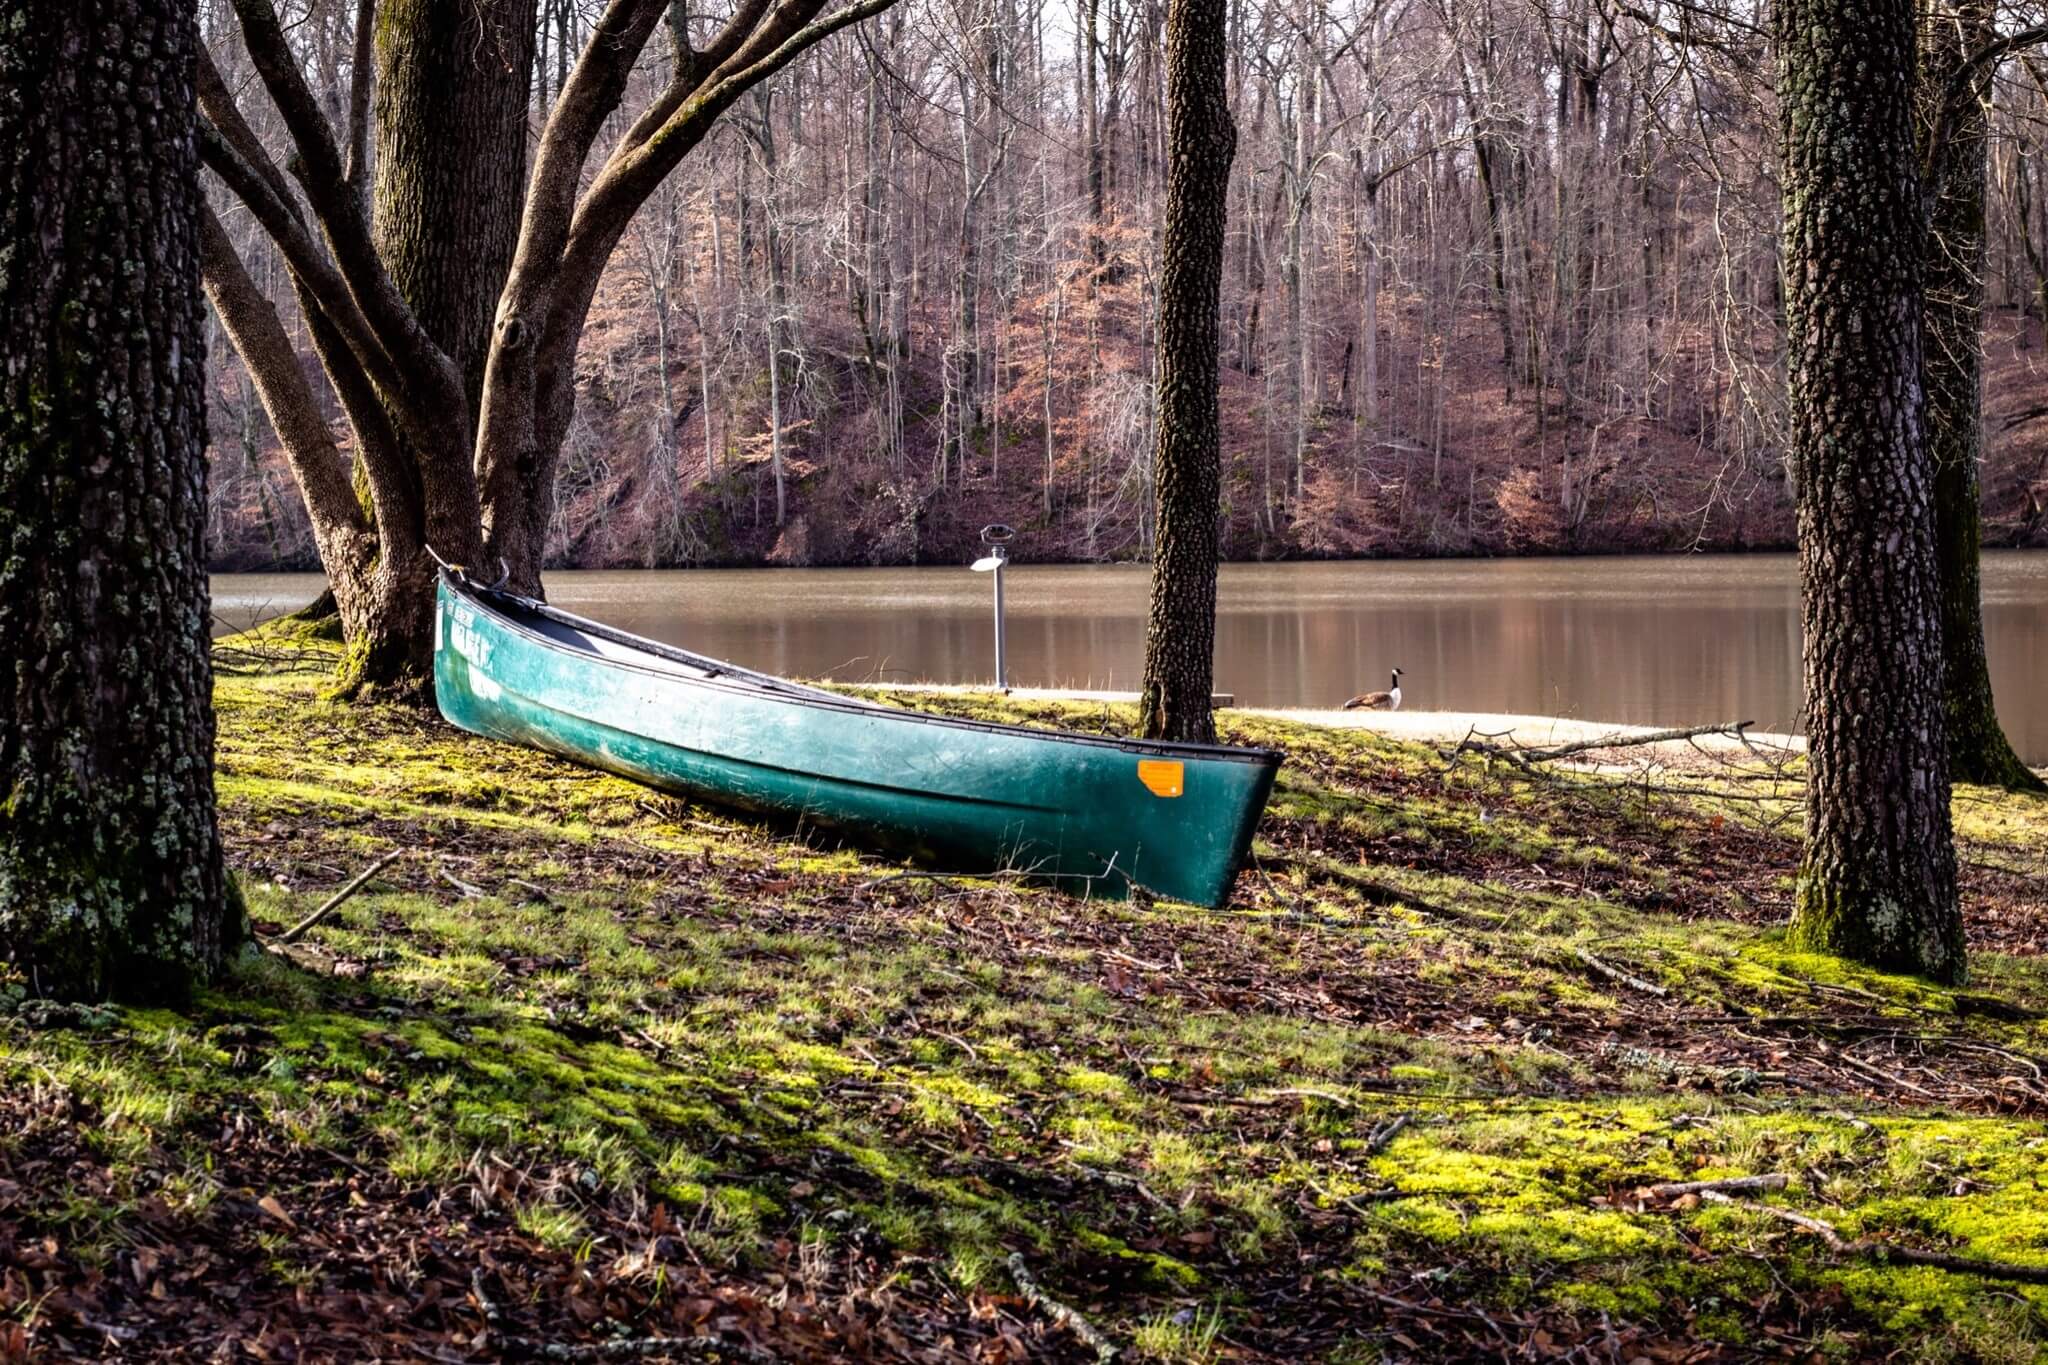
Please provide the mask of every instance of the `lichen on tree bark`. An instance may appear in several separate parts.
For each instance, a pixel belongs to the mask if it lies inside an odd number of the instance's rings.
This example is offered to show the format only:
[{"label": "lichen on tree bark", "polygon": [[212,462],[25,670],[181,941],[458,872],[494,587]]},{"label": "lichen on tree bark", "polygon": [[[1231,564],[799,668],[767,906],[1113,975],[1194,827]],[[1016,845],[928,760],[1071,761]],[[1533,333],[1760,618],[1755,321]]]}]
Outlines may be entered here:
[{"label": "lichen on tree bark", "polygon": [[223,868],[213,795],[213,725],[205,558],[204,351],[194,110],[195,15],[176,0],[13,1],[0,7],[0,359],[0,763],[0,955],[35,993],[76,998],[172,998],[216,973],[243,935],[243,912]]}]

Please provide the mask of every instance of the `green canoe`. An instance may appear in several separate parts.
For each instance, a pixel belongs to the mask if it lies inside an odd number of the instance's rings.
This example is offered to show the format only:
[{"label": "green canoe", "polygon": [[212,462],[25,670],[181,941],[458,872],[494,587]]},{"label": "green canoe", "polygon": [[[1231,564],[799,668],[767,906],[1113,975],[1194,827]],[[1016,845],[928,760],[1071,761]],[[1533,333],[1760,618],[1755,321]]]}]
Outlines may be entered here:
[{"label": "green canoe", "polygon": [[1124,895],[1132,882],[1172,898],[1215,906],[1225,904],[1281,760],[1270,750],[1136,741],[977,722],[896,709],[791,683],[653,642],[481,585],[451,570],[441,577],[436,625],[436,684],[440,709],[449,721],[474,733],[538,748],[707,802],[832,828],[868,844],[961,872],[1017,871],[1099,894]]}]

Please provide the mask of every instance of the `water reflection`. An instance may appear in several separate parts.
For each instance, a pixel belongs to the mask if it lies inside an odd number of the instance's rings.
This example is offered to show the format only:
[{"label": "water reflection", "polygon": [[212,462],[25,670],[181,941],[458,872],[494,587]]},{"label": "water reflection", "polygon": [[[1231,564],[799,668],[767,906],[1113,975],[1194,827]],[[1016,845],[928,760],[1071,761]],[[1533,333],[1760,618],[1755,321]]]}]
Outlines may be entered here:
[{"label": "water reflection", "polygon": [[[1768,729],[1796,729],[1800,700],[1796,567],[1790,556],[1395,562],[1226,566],[1221,580],[1216,684],[1249,705],[1331,706],[1357,691],[1385,687],[1388,669],[1401,665],[1410,708],[1563,715],[1631,723],[1684,723],[1749,719]],[[988,580],[961,568],[560,573],[548,575],[550,598],[564,608],[772,673],[844,679],[985,681],[993,672]],[[1008,573],[1010,678],[1019,684],[1134,690],[1141,670],[1147,573],[1143,566],[1018,566]],[[1985,564],[1987,643],[2003,721],[2029,762],[2048,761],[2048,553],[1987,555]],[[320,581],[311,575],[225,575],[214,578],[216,612],[236,624],[310,600]]]}]

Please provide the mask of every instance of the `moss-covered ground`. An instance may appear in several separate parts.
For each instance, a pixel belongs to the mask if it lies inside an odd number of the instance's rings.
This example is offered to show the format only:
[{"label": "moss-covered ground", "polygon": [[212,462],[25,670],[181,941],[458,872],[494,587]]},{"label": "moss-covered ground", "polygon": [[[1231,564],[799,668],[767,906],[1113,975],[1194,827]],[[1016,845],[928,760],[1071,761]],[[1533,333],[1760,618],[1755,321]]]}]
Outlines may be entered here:
[{"label": "moss-covered ground", "polygon": [[[0,1022],[0,1355],[185,1359],[489,1359],[557,1343],[610,1359],[690,1336],[645,1358],[1086,1359],[1080,1336],[1020,1290],[1013,1263],[1135,1360],[1868,1359],[2031,1361],[2048,1354],[2048,1286],[1829,1250],[1817,1235],[1742,1204],[1644,1193],[1657,1183],[1782,1174],[1783,1189],[1739,1196],[1827,1221],[1847,1239],[2048,1268],[2048,801],[1959,792],[1975,979],[1957,992],[1790,952],[1781,939],[1797,836],[1737,773],[1710,784],[1725,800],[1569,772],[1542,781],[1361,732],[1231,718],[1227,736],[1288,751],[1251,866],[1229,910],[1076,898],[1018,881],[936,878],[455,731],[412,712],[328,701],[315,671],[221,679],[219,785],[228,850],[259,931],[272,939],[379,856],[406,851],[300,943],[249,958],[230,982],[181,1011],[18,1009]],[[1096,729],[1126,723],[1112,708],[948,696],[918,704]]]}]

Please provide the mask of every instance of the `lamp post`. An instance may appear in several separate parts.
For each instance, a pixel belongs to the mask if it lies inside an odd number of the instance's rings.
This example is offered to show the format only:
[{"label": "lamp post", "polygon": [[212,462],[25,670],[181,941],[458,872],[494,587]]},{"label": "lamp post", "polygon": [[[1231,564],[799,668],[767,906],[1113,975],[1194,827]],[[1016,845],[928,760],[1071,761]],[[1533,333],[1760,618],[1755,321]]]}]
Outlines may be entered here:
[{"label": "lamp post", "polygon": [[995,681],[999,690],[1008,692],[1006,668],[1003,575],[1002,571],[1008,560],[1007,544],[1015,534],[1014,529],[999,522],[983,527],[979,537],[989,552],[969,566],[975,571],[991,573],[993,583],[995,658]]}]

